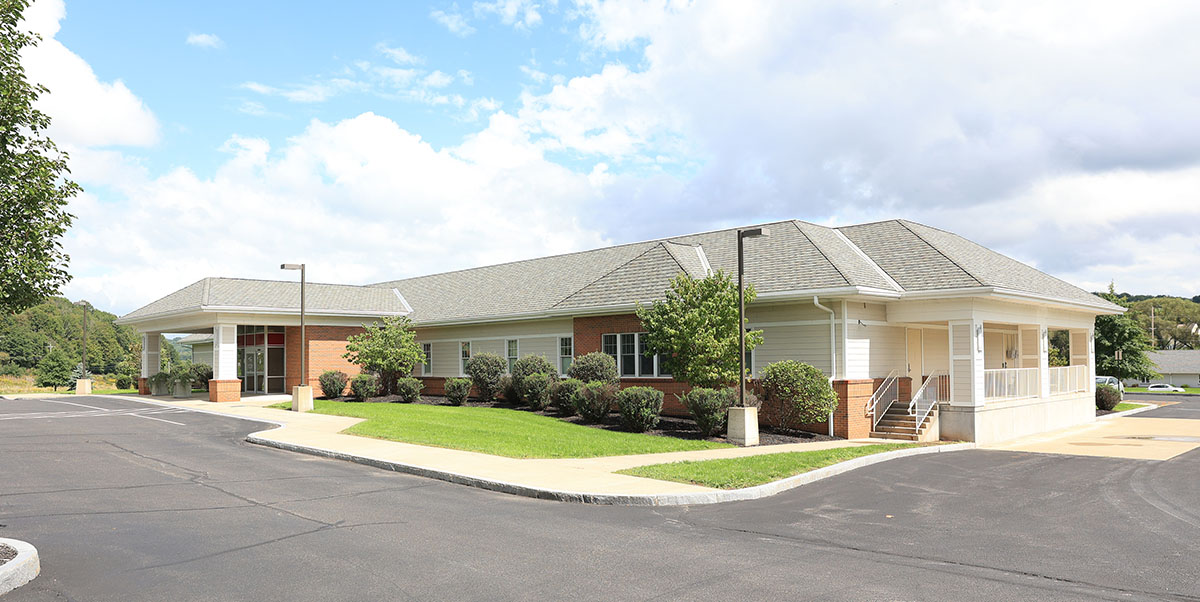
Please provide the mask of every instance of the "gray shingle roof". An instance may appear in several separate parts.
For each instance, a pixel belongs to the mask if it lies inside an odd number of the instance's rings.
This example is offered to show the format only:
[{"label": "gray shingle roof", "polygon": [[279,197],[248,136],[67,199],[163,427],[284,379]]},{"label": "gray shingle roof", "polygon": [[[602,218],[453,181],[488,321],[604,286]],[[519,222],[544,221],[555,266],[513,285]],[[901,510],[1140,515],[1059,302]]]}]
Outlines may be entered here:
[{"label": "gray shingle roof", "polygon": [[1158,372],[1164,374],[1200,374],[1200,350],[1162,350],[1147,352],[1147,356],[1155,363]]},{"label": "gray shingle roof", "polygon": [[[298,281],[277,281],[225,278],[205,278],[119,318],[123,322],[184,311],[220,308],[298,311],[300,304],[300,285]],[[385,287],[306,283],[306,311],[313,314],[394,315],[406,313],[406,309],[394,290]]]},{"label": "gray shingle roof", "polygon": [[189,345],[213,342],[214,336],[212,333],[198,333],[196,334],[190,334],[179,339],[176,342],[180,344]]}]

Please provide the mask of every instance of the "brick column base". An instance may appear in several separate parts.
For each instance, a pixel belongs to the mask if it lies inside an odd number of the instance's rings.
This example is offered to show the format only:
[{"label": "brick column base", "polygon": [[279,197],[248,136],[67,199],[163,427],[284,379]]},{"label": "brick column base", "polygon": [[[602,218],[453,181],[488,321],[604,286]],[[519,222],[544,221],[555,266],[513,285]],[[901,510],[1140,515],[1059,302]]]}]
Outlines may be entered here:
[{"label": "brick column base", "polygon": [[150,390],[147,382],[147,378],[138,377],[138,395],[150,395]]},{"label": "brick column base", "polygon": [[209,398],[210,402],[231,402],[240,401],[241,383],[240,379],[232,380],[209,380]]}]

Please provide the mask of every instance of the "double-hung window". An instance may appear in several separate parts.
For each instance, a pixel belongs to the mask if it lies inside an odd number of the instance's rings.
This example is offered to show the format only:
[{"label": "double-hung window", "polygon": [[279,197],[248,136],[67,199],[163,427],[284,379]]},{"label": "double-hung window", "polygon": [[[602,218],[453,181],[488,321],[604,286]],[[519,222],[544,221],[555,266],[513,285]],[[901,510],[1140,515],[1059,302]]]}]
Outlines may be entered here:
[{"label": "double-hung window", "polygon": [[423,362],[421,372],[422,376],[428,376],[432,374],[432,343],[422,343]]},{"label": "double-hung window", "polygon": [[622,377],[670,377],[671,375],[666,356],[653,353],[648,346],[648,341],[644,333],[618,333],[602,335],[602,351],[613,357],[617,364],[618,374]]},{"label": "double-hung window", "polygon": [[567,375],[573,360],[574,351],[573,348],[573,337],[559,337],[559,370],[561,375]]},{"label": "double-hung window", "polygon": [[471,343],[468,341],[464,341],[460,343],[461,355],[461,375],[466,375],[466,366],[471,357]]},{"label": "double-hung window", "polygon": [[508,371],[511,375],[513,371],[514,365],[518,358],[519,348],[519,341],[516,339],[510,339],[506,341],[506,354]]}]

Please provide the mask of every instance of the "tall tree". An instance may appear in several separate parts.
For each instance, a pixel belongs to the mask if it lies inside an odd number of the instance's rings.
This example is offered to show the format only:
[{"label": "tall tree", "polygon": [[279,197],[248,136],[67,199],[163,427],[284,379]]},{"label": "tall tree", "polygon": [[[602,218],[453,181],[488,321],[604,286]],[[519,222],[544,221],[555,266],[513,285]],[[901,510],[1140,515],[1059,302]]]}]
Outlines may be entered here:
[{"label": "tall tree", "polygon": [[[1097,375],[1112,376],[1122,380],[1130,379],[1145,381],[1158,376],[1154,365],[1145,352],[1151,348],[1149,337],[1133,317],[1127,314],[1097,316],[1095,323],[1095,339],[1096,371]],[[1118,297],[1110,284],[1110,292],[1101,294],[1105,299],[1128,308],[1128,304]],[[1117,359],[1117,350],[1121,350],[1121,358]]]},{"label": "tall tree", "polygon": [[71,385],[74,367],[72,362],[61,349],[54,349],[38,363],[36,370],[36,383],[38,387],[52,386],[56,392],[58,387]]},{"label": "tall tree", "polygon": [[45,134],[51,118],[33,107],[38,96],[50,92],[44,86],[28,83],[20,58],[20,50],[40,42],[39,36],[19,29],[22,14],[30,0],[0,0],[0,311],[17,312],[34,305],[58,291],[70,278],[65,269],[70,257],[62,250],[61,237],[74,219],[66,210],[70,198],[79,193],[80,187],[65,177],[69,173],[67,158]]},{"label": "tall tree", "polygon": [[425,359],[413,329],[411,320],[405,316],[391,316],[384,318],[383,324],[375,323],[364,325],[364,332],[349,336],[346,347],[347,351],[343,357],[365,370],[379,374],[386,394],[395,390],[395,382],[398,377],[408,376],[416,365]]},{"label": "tall tree", "polygon": [[[673,279],[665,299],[637,308],[637,314],[645,329],[649,348],[670,358],[670,366],[674,377],[695,386],[712,388],[737,384],[739,367],[739,328],[746,328],[738,323],[738,289],[729,274],[719,271],[714,275],[697,280],[682,272]],[[747,352],[763,342],[762,331],[747,331],[745,339]],[[756,296],[753,286],[747,285],[744,299],[748,305]]]}]

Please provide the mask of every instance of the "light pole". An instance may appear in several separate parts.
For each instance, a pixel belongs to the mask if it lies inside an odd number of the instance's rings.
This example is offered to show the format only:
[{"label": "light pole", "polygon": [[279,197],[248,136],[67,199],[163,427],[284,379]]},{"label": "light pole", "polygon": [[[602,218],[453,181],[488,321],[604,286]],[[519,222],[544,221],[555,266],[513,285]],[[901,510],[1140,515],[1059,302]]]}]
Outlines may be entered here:
[{"label": "light pole", "polygon": [[738,315],[739,343],[739,407],[745,407],[745,344],[744,291],[744,264],[743,241],[748,238],[766,237],[770,235],[770,229],[763,227],[739,230],[737,234],[738,278],[738,297],[739,311]]},{"label": "light pole", "polygon": [[306,264],[281,264],[281,270],[300,270],[300,310],[301,370],[300,383],[293,393],[293,411],[299,411],[312,410],[312,398],[311,389],[308,384],[307,361],[307,344],[305,328],[305,286],[306,282],[305,273]]},{"label": "light pole", "polygon": [[[85,299],[74,303],[74,305],[81,307],[83,311],[82,366],[79,382],[77,382],[76,389],[76,394],[90,394],[90,379],[88,379],[87,348],[87,334],[90,305]],[[85,383],[82,381],[89,381]]]}]

